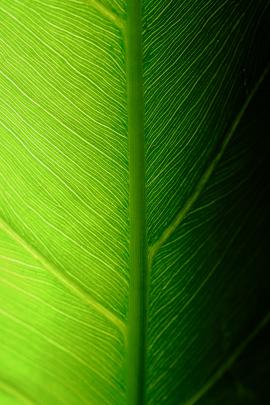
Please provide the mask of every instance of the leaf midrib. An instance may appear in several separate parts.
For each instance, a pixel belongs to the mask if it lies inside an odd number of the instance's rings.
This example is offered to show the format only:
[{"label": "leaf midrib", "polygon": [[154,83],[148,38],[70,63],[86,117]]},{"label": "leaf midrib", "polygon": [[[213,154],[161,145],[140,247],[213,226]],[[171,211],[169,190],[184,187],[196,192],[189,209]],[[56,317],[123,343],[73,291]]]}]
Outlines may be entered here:
[{"label": "leaf midrib", "polygon": [[142,29],[142,0],[130,0],[128,4],[127,17],[127,36],[125,41],[126,51],[127,80],[129,161],[129,174],[130,240],[130,280],[128,314],[128,342],[127,365],[127,404],[132,405],[143,405],[145,401],[145,345],[147,306],[147,258],[145,212],[145,158],[144,145],[143,70]]},{"label": "leaf midrib", "polygon": [[[193,192],[176,216],[154,244],[148,248],[148,256],[147,254],[145,221],[144,170],[144,139],[143,122],[142,59],[137,56],[142,56],[141,25],[141,0],[130,0],[128,10],[127,38],[123,38],[127,48],[128,94],[128,132],[130,151],[130,202],[131,238],[136,237],[131,246],[131,277],[128,332],[128,338],[126,324],[114,314],[95,300],[69,277],[51,263],[8,225],[4,220],[0,218],[0,228],[34,257],[62,284],[77,297],[100,313],[108,320],[114,324],[123,336],[128,348],[129,390],[128,405],[141,405],[145,403],[144,373],[146,350],[145,340],[146,328],[148,279],[154,258],[161,248],[184,220],[200,196],[226,149],[259,87],[269,72],[270,64],[265,70],[250,94],[225,137],[218,153],[210,163],[197,184]],[[249,344],[270,321],[270,314],[269,312],[252,332],[210,379],[185,405],[192,405],[200,399],[217,381],[238,358]],[[116,13],[94,0],[86,0],[102,15],[109,20],[125,35],[125,23]],[[131,85],[134,81],[134,76],[137,80],[135,92]],[[11,386],[4,384],[6,390],[15,390]],[[29,404],[33,404],[26,398],[21,396]],[[0,388],[4,383],[0,381]],[[132,108],[136,103],[136,109]],[[134,352],[135,347],[139,348]],[[134,365],[135,356],[137,358]]]}]

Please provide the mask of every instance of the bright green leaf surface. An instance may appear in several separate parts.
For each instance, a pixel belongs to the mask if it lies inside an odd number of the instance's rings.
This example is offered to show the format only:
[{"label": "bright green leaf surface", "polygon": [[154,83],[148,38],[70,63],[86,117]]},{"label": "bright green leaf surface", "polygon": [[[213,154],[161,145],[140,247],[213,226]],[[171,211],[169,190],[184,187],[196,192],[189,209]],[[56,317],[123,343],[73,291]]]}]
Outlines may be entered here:
[{"label": "bright green leaf surface", "polygon": [[267,209],[267,150],[264,132],[267,110],[265,91],[268,59],[264,28],[269,22],[269,2],[264,0],[208,1],[194,0],[104,0],[0,0],[0,396],[0,405],[38,404],[43,405],[73,404],[106,405],[267,404],[266,392],[257,375],[265,382],[269,376],[269,366],[257,366],[270,356],[265,342],[269,336],[269,277],[267,271],[269,216]]}]

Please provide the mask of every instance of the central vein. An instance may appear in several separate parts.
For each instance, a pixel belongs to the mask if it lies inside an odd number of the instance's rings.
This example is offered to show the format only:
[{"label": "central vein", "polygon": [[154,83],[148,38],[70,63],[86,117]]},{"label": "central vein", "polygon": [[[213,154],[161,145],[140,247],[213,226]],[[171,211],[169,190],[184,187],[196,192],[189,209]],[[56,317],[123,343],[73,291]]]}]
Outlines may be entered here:
[{"label": "central vein", "polygon": [[128,104],[128,126],[130,169],[130,283],[128,329],[128,405],[143,405],[144,401],[144,388],[145,340],[146,306],[146,279],[147,275],[145,211],[145,170],[144,163],[145,159],[144,146],[143,107],[143,94],[142,21],[141,0],[130,0],[128,3],[127,34],[126,48],[127,56]]}]

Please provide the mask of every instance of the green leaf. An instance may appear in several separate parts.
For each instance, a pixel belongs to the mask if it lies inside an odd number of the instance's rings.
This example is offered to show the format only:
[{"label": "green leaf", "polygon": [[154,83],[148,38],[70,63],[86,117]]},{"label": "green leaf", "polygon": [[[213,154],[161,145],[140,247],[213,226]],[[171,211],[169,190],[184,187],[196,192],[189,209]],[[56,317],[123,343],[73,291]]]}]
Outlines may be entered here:
[{"label": "green leaf", "polygon": [[270,371],[267,367],[270,311],[269,304],[268,239],[269,235],[268,188],[268,102],[269,43],[267,36],[270,2],[263,0],[208,1],[194,0],[0,0],[0,403],[4,405],[31,404],[49,405],[68,404],[115,405],[174,404],[255,404],[270,402],[265,387]]}]

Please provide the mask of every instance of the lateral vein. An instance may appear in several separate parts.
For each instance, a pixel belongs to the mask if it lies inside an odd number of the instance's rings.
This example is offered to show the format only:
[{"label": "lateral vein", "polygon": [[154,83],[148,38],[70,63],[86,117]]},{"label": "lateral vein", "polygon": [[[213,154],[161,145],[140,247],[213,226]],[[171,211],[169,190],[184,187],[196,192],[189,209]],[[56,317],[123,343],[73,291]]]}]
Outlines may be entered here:
[{"label": "lateral vein", "polygon": [[270,310],[265,317],[261,320],[253,330],[241,344],[237,346],[235,350],[232,354],[221,366],[212,376],[206,383],[194,396],[184,403],[184,405],[193,405],[199,401],[218,381],[227,371],[227,370],[231,368],[235,362],[241,355],[247,347],[259,334],[267,325],[270,321]]},{"label": "lateral vein", "polygon": [[102,315],[109,321],[116,326],[123,336],[125,343],[126,341],[126,327],[125,323],[114,314],[98,302],[92,297],[81,287],[77,284],[74,281],[68,274],[65,274],[54,265],[50,263],[47,259],[25,240],[16,232],[1,218],[0,221],[0,228],[27,251],[39,262],[41,263],[46,270],[50,273],[68,290],[83,301],[86,304],[95,310]]},{"label": "lateral vein", "polygon": [[124,23],[122,19],[116,13],[109,9],[99,2],[95,0],[87,0],[96,11],[97,11],[107,19],[114,23],[118,28],[122,31],[124,27]]},{"label": "lateral vein", "polygon": [[0,389],[4,392],[20,401],[22,403],[26,405],[34,405],[34,402],[23,393],[17,388],[11,384],[4,380],[0,379]]},{"label": "lateral vein", "polygon": [[263,72],[252,90],[246,100],[238,114],[235,119],[230,129],[225,136],[218,153],[210,163],[206,170],[201,177],[195,188],[193,192],[179,212],[168,227],[164,230],[159,239],[149,248],[148,257],[148,268],[151,269],[153,259],[159,250],[170,237],[176,229],[183,221],[195,203],[198,199],[205,187],[209,179],[213,173],[217,165],[220,161],[223,156],[226,149],[236,131],[241,121],[249,106],[260,86],[268,74],[270,70],[270,63]]}]

